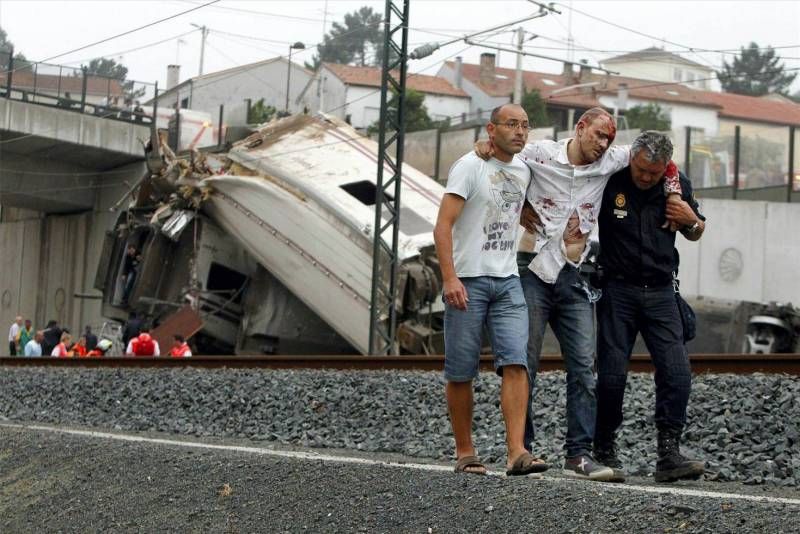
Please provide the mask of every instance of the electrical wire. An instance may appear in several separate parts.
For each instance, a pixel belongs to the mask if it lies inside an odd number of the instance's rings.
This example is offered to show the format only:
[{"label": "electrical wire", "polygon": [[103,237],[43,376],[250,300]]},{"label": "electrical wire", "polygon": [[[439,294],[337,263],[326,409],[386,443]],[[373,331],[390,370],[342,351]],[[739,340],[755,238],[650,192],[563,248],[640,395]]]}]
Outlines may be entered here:
[{"label": "electrical wire", "polygon": [[161,40],[134,48],[110,54],[104,54],[100,56],[97,56],[80,60],[66,62],[62,65],[69,65],[87,63],[92,60],[120,56],[155,46],[177,39],[187,36],[201,30],[199,29],[193,29],[193,30],[180,34]]},{"label": "electrical wire", "polygon": [[181,12],[168,16],[146,24],[132,29],[79,47],[50,57],[43,60],[40,62],[42,63],[92,47],[118,38],[127,35],[131,34],[146,28],[154,26],[161,23],[178,17],[188,13],[193,12],[208,6],[215,4],[221,0],[211,0],[203,4]]}]

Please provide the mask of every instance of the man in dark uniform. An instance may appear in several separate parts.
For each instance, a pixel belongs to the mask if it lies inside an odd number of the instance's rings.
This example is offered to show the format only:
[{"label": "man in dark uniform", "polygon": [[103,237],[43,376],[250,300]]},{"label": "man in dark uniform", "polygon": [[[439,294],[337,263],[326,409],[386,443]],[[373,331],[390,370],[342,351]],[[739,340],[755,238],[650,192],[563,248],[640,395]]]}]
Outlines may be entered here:
[{"label": "man in dark uniform", "polygon": [[614,174],[605,188],[599,219],[600,254],[599,263],[603,271],[603,294],[597,306],[598,348],[597,417],[594,450],[598,461],[618,471],[620,477],[624,477],[615,444],[615,434],[622,421],[622,408],[629,360],[637,333],[641,332],[655,367],[656,400],[655,421],[658,433],[658,455],[655,480],[661,482],[698,477],[705,471],[703,462],[689,460],[682,455],[679,448],[691,386],[691,371],[672,276],[678,269],[678,255],[675,249],[675,233],[661,227],[665,218],[679,225],[680,231],[688,240],[697,241],[704,232],[705,223],[692,194],[691,184],[684,174],[679,175],[683,201],[668,205],[661,184],[674,148],[669,138],[656,132],[642,132],[631,145],[631,166]]}]

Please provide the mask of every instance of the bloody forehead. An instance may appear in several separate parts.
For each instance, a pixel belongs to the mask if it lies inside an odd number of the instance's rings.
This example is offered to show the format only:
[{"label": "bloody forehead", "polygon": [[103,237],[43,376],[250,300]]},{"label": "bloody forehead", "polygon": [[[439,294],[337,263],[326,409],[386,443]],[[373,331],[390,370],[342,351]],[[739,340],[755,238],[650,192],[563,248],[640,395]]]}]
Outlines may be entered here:
[{"label": "bloody forehead", "polygon": [[616,136],[617,131],[615,122],[612,117],[605,115],[601,115],[594,120],[592,124],[595,128],[600,129],[605,129],[608,136],[609,141],[609,145],[613,142]]}]

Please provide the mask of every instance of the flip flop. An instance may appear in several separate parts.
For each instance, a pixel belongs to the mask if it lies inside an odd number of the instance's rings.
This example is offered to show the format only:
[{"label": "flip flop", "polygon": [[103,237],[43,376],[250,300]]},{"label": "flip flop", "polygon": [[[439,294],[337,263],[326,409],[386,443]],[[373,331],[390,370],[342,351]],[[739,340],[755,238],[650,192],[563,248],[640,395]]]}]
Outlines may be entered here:
[{"label": "flip flop", "polygon": [[[454,471],[477,475],[486,475],[486,467],[476,455],[468,455],[457,460]],[[471,467],[474,468],[483,468],[484,472],[469,471],[466,469]]]},{"label": "flip flop", "polygon": [[522,476],[534,473],[538,473],[546,471],[549,467],[544,461],[527,452],[526,452],[519,455],[513,463],[511,468],[506,471],[506,476]]}]

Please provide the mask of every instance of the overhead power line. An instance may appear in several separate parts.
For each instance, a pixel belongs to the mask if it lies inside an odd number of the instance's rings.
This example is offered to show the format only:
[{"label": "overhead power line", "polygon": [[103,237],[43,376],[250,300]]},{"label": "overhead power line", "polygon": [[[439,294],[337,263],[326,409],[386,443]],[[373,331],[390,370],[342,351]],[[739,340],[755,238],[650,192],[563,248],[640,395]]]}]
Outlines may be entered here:
[{"label": "overhead power line", "polygon": [[171,37],[147,44],[134,48],[109,54],[105,54],[80,60],[71,61],[63,63],[64,65],[81,64],[96,59],[111,57],[116,57],[152,47],[177,39],[187,36],[201,30],[195,29]]},{"label": "overhead power line", "polygon": [[41,61],[43,63],[67,55],[119,38],[120,37],[134,33],[143,29],[157,25],[161,23],[214,4],[221,0],[212,0],[201,5],[192,8],[163,18],[115,35],[102,39],[56,55],[52,56]]}]

